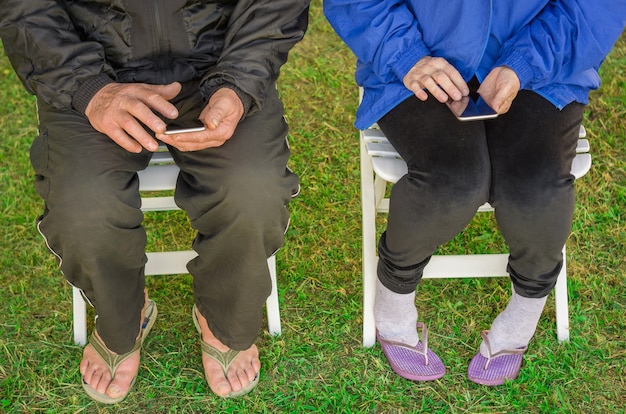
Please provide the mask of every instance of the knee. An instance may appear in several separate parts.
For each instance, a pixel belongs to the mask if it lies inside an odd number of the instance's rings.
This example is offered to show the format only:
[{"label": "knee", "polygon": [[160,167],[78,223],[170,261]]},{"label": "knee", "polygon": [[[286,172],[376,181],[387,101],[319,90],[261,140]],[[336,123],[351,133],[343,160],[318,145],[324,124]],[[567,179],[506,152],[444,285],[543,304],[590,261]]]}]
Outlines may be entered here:
[{"label": "knee", "polygon": [[[140,200],[138,186],[134,192],[132,185],[117,185],[114,180],[103,177],[93,179],[72,177],[55,185],[45,200],[46,204],[46,211],[41,219],[39,228],[43,235],[51,241],[55,240],[62,245],[75,251],[88,252],[115,250],[115,240],[122,238],[129,240],[136,237],[137,230],[141,230],[143,215],[140,209]],[[145,233],[139,231],[137,242],[141,244]]]},{"label": "knee", "polygon": [[406,178],[412,194],[421,199],[421,203],[428,203],[435,208],[451,211],[460,209],[476,211],[479,206],[487,202],[489,195],[489,173],[487,169],[475,168],[442,168],[442,170],[425,173],[409,172]]},{"label": "knee", "polygon": [[249,231],[253,229],[260,229],[265,232],[267,229],[280,228],[282,233],[286,227],[288,220],[287,205],[298,189],[298,180],[296,175],[287,170],[281,175],[271,170],[244,166],[221,176],[221,182],[216,191],[210,194],[193,194],[193,210],[188,212],[194,225],[199,231],[211,233],[215,226],[236,226]]}]

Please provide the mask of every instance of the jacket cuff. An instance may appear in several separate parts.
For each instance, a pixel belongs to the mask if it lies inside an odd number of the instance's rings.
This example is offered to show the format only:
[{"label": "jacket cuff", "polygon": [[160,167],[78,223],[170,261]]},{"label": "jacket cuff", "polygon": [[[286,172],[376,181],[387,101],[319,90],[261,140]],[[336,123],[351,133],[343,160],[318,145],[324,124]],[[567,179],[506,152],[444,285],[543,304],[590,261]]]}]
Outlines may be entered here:
[{"label": "jacket cuff", "polygon": [[503,54],[493,67],[505,66],[511,68],[517,75],[520,81],[520,89],[528,89],[530,83],[536,80],[535,71],[521,52],[515,50],[506,55]]},{"label": "jacket cuff", "polygon": [[430,52],[422,42],[416,42],[413,47],[408,49],[398,56],[395,62],[393,62],[392,67],[393,71],[401,82],[407,74],[413,67],[414,65],[424,57],[430,55]]},{"label": "jacket cuff", "polygon": [[236,86],[231,83],[226,81],[222,81],[212,85],[203,92],[204,97],[203,100],[205,105],[206,105],[214,93],[218,90],[223,88],[227,88],[233,90],[237,95],[242,102],[244,111],[240,120],[240,121],[246,118],[252,106],[253,101],[251,96]]},{"label": "jacket cuff", "polygon": [[89,78],[83,82],[74,94],[72,98],[72,108],[84,115],[86,108],[93,97],[100,89],[109,84],[115,82],[111,77],[105,74],[100,74]]}]

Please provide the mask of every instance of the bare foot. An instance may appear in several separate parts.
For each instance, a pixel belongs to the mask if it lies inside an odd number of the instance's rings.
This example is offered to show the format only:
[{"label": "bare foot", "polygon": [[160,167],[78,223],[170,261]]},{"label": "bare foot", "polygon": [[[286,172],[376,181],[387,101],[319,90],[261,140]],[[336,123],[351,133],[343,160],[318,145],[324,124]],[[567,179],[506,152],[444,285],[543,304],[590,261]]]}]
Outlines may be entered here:
[{"label": "bare foot", "polygon": [[140,352],[137,352],[121,363],[114,374],[114,378],[112,378],[109,369],[103,360],[89,343],[84,349],[83,358],[80,364],[80,371],[86,383],[99,393],[107,395],[112,398],[118,398],[128,393],[132,382],[138,372],[140,361]]},{"label": "bare foot", "polygon": [[[250,348],[240,352],[229,367],[227,375],[225,376],[222,368],[218,362],[203,353],[202,358],[206,379],[212,391],[219,396],[226,396],[232,392],[237,392],[246,387],[257,377],[260,370],[260,364],[259,355],[257,347],[253,344]],[[230,349],[216,338],[210,330],[206,320],[198,311],[197,313],[198,320],[202,331],[202,339],[207,343],[221,352],[225,352]]]},{"label": "bare foot", "polygon": [[[114,378],[111,377],[110,371],[105,362],[96,351],[89,343],[84,349],[83,358],[80,364],[80,371],[84,380],[88,385],[99,393],[105,394],[114,399],[119,398],[128,393],[133,381],[137,374],[140,362],[140,351],[135,353],[122,362],[114,373]],[[144,320],[145,313],[148,302],[147,292],[144,308],[141,313],[141,317],[140,322]],[[104,343],[95,330],[94,334]],[[141,324],[139,330],[138,340],[141,334]],[[109,350],[110,354],[117,355],[115,352]]]}]

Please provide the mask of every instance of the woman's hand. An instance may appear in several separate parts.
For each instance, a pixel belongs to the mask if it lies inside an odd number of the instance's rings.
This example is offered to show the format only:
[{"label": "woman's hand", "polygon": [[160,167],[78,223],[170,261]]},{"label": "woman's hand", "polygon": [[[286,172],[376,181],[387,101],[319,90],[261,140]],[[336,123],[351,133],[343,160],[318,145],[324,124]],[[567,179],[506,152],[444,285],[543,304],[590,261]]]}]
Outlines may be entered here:
[{"label": "woman's hand", "polygon": [[513,101],[517,95],[520,89],[520,81],[516,73],[511,69],[505,66],[501,66],[493,69],[484,80],[478,90],[478,92],[485,101],[499,114],[504,114],[509,110]]},{"label": "woman's hand", "polygon": [[403,82],[406,87],[413,92],[418,99],[425,101],[428,97],[427,91],[435,97],[439,102],[446,103],[449,99],[456,101],[469,94],[469,88],[459,72],[445,58],[426,56],[419,60],[404,77]]}]

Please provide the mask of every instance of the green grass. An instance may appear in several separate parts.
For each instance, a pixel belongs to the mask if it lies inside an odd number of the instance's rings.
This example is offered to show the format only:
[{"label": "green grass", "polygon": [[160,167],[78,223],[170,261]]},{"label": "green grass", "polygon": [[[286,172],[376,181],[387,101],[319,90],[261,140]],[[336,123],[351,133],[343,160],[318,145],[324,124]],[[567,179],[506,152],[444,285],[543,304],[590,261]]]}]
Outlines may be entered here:
[{"label": "green grass", "polygon": [[[189,314],[192,296],[190,276],[149,277],[147,284],[160,309],[159,319],[145,345],[137,384],[124,402],[112,408],[92,402],[82,391],[78,366],[83,350],[71,342],[71,293],[33,224],[43,205],[33,188],[33,175],[28,158],[29,146],[37,132],[34,99],[24,92],[4,55],[0,55],[0,124],[1,261],[0,340],[0,413],[178,413],[231,412],[409,413],[413,412],[492,413],[602,413],[625,412],[625,332],[626,144],[624,134],[626,107],[626,38],[622,38],[602,68],[603,88],[593,93],[585,117],[594,159],[592,170],[578,182],[578,204],[572,235],[568,242],[571,342],[561,344],[555,339],[554,304],[550,299],[517,381],[495,388],[480,387],[466,380],[467,363],[476,351],[480,333],[507,302],[510,289],[507,279],[459,280],[425,280],[418,289],[420,315],[431,327],[431,343],[449,368],[445,378],[431,383],[412,383],[392,374],[379,348],[361,348],[361,265],[358,133],[352,126],[358,95],[353,80],[354,59],[321,16],[321,0],[313,1],[310,30],[305,40],[296,47],[282,73],[280,87],[291,128],[292,167],[301,177],[302,193],[291,205],[292,219],[285,246],[278,254],[279,286],[283,335],[275,338],[262,331],[258,341],[263,366],[260,387],[247,397],[230,401],[212,397],[204,381],[195,331]],[[151,249],[188,248],[192,235],[183,213],[147,215]],[[490,215],[482,214],[444,251],[479,251],[504,248]]]}]

